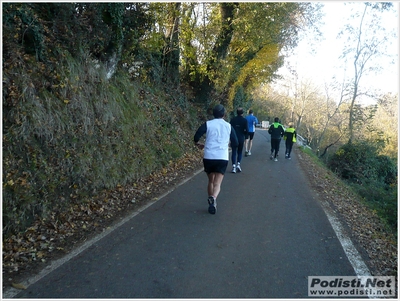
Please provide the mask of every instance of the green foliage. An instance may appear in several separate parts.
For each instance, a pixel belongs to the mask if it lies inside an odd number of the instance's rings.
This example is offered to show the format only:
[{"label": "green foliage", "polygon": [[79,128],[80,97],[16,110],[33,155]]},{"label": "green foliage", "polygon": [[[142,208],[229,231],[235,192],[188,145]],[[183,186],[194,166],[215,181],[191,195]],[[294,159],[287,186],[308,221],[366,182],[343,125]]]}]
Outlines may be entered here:
[{"label": "green foliage", "polygon": [[392,230],[395,233],[397,233],[398,221],[398,205],[397,200],[398,196],[397,191],[397,184],[395,184],[388,186],[375,181],[370,181],[362,185],[358,185],[352,184],[353,189],[361,196],[372,209],[376,211],[377,213],[386,223]]},{"label": "green foliage", "polygon": [[235,96],[233,102],[233,109],[235,109],[240,106],[244,107],[247,101],[247,97],[244,91],[243,87],[238,87],[236,90]]},{"label": "green foliage", "polygon": [[380,155],[378,146],[369,142],[365,141],[363,142],[355,142],[346,144],[337,150],[328,163],[328,167],[343,179],[347,180],[365,200],[393,229],[397,229],[397,167],[393,160],[386,156]]},{"label": "green foliage", "polygon": [[396,172],[397,174],[396,165],[387,157],[378,155],[378,150],[377,146],[365,141],[360,142],[348,143],[339,148],[338,150],[331,158],[327,166],[342,178],[357,183],[362,183],[367,180],[371,180],[389,184],[396,181]]},{"label": "green foliage", "polygon": [[[254,86],[262,82],[270,82],[283,62],[283,58],[278,55],[281,49],[294,47],[297,43],[299,27],[310,25],[314,17],[318,20],[318,14],[313,15],[313,7],[308,3],[252,3],[244,2],[235,4],[214,3],[200,4],[201,18],[189,22],[188,15],[198,17],[190,8],[186,9],[188,13],[184,15],[182,31],[183,74],[183,78],[188,80],[196,93],[197,98],[207,102],[211,95],[215,95],[230,106],[232,106],[237,87],[243,86],[248,94]],[[225,92],[229,93],[227,98]]]},{"label": "green foliage", "polygon": [[3,35],[4,39],[3,41],[5,48],[3,51],[7,54],[8,51],[12,51],[13,43],[17,42],[24,50],[28,54],[34,55],[37,60],[45,60],[45,29],[32,8],[35,4],[27,5],[16,3],[3,3]]}]

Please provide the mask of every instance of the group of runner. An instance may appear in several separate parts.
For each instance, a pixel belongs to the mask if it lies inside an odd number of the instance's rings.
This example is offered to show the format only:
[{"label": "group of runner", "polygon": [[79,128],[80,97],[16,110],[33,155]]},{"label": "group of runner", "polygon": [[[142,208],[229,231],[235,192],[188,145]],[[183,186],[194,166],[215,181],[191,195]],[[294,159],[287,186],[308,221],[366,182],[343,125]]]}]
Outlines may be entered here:
[{"label": "group of runner", "polygon": [[275,117],[274,122],[269,128],[268,132],[271,136],[271,150],[270,159],[278,162],[278,155],[280,143],[282,137],[284,138],[286,147],[285,154],[285,158],[291,159],[291,154],[293,143],[296,142],[297,136],[295,129],[292,122],[289,122],[288,126],[289,127],[285,129],[281,123],[278,117]]},{"label": "group of runner", "polygon": [[[254,115],[253,111],[249,109],[249,114],[243,118],[244,110],[240,107],[236,109],[237,116],[232,118],[229,124],[223,119],[226,113],[224,106],[220,104],[213,107],[213,113],[214,119],[205,122],[199,127],[194,136],[194,142],[199,148],[204,149],[203,162],[204,170],[208,177],[207,194],[208,192],[208,212],[215,215],[217,208],[217,204],[216,200],[221,190],[221,184],[229,162],[229,145],[231,146],[232,152],[232,173],[241,172],[242,170],[240,165],[242,158],[243,149],[245,149],[245,156],[250,156],[252,147],[256,124],[258,124],[258,119]],[[286,141],[286,148],[285,157],[289,159],[292,145],[296,138],[296,133],[291,122],[289,128],[285,130],[283,126],[279,121],[279,118],[275,118],[268,131],[271,136],[271,154],[270,159],[277,160],[281,138],[284,137]],[[200,139],[206,133],[205,145],[199,143]]]},{"label": "group of runner", "polygon": [[237,116],[231,119],[230,123],[234,130],[238,139],[238,147],[232,147],[232,154],[231,158],[232,162],[232,173],[241,172],[241,162],[243,154],[243,149],[245,149],[245,156],[250,156],[251,152],[252,144],[254,136],[256,124],[258,124],[258,119],[253,115],[253,110],[249,110],[249,114],[245,117],[243,117],[244,111],[240,106],[237,110]]}]

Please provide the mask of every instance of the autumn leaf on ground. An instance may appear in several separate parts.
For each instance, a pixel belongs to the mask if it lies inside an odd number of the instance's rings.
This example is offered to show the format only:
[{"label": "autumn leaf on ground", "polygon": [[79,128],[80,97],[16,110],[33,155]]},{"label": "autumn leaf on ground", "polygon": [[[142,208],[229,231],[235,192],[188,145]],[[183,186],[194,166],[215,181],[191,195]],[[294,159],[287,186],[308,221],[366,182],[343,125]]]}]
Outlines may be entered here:
[{"label": "autumn leaf on ground", "polygon": [[12,286],[17,289],[23,290],[27,289],[26,286],[22,285],[24,284],[18,283],[14,283],[13,281]]}]

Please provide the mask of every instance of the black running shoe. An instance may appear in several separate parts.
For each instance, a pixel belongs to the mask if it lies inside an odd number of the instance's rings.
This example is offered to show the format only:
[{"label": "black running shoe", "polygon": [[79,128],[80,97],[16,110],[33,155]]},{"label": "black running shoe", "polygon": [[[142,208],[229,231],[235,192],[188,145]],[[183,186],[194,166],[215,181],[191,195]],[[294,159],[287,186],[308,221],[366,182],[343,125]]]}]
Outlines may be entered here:
[{"label": "black running shoe", "polygon": [[209,206],[208,211],[211,214],[215,214],[217,209],[216,208],[217,204],[216,206],[216,201],[213,196],[210,196],[208,199]]}]

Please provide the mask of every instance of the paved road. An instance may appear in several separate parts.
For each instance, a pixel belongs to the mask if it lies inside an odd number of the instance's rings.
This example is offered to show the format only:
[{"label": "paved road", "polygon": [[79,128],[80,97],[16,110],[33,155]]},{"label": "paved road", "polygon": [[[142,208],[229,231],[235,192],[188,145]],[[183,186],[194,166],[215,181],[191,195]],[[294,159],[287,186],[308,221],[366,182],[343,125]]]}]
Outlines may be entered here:
[{"label": "paved road", "polygon": [[283,159],[285,144],[281,144],[280,161],[269,161],[269,134],[264,130],[258,130],[255,135],[252,156],[242,159],[243,172],[238,174],[226,173],[218,201],[217,215],[211,215],[207,212],[206,175],[201,172],[145,210],[16,296],[16,298],[303,298],[307,297],[308,276],[355,276],[354,272],[324,212],[307,183],[305,176],[299,167],[295,148],[292,160]]}]

